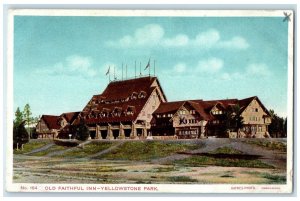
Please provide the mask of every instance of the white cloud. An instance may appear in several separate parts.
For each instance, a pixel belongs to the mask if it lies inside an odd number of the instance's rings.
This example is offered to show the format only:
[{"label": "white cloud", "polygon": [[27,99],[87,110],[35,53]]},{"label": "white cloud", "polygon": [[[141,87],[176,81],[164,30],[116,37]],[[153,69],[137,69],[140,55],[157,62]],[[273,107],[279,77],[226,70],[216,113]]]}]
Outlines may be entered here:
[{"label": "white cloud", "polygon": [[266,64],[262,63],[257,63],[255,64],[251,64],[246,68],[246,72],[248,75],[259,76],[269,76],[271,73],[271,71],[270,71],[268,66]]},{"label": "white cloud", "polygon": [[160,42],[164,35],[164,30],[160,25],[154,24],[148,24],[141,28],[135,30],[134,34],[132,35],[127,35],[123,37],[117,41],[109,41],[107,44],[111,46],[129,47],[136,46],[152,46],[156,45]]},{"label": "white cloud", "polygon": [[48,69],[38,69],[34,72],[39,74],[58,75],[79,76],[89,77],[93,77],[97,74],[96,70],[92,68],[92,64],[93,62],[91,58],[89,57],[85,57],[77,55],[73,55],[68,57],[63,61],[57,63],[52,66],[46,68]]},{"label": "white cloud", "polygon": [[210,48],[217,45],[216,44],[220,41],[220,35],[218,31],[212,29],[207,31],[199,33],[196,37],[195,42],[195,44],[200,46],[201,47],[206,48]]},{"label": "white cloud", "polygon": [[221,70],[223,66],[224,63],[223,60],[222,60],[218,58],[208,58],[210,59],[201,60],[198,62],[198,66],[196,67],[197,71],[204,73],[215,73]]},{"label": "white cloud", "polygon": [[244,75],[238,72],[228,73],[229,72],[225,72],[221,74],[220,78],[223,80],[228,81],[232,80],[243,79],[244,77]]},{"label": "white cloud", "polygon": [[225,48],[240,49],[246,49],[250,46],[249,45],[245,39],[239,36],[237,36],[227,41],[222,41],[219,43],[219,47],[221,48]]},{"label": "white cloud", "polygon": [[212,29],[205,31],[201,32],[194,37],[196,38],[190,38],[185,34],[179,33],[174,36],[169,38],[165,36],[165,31],[161,25],[155,24],[149,24],[137,29],[130,35],[126,35],[115,41],[109,41],[105,44],[109,45],[107,46],[123,48],[142,47],[188,47],[188,46],[206,49],[215,48],[223,49],[221,48],[232,49],[246,49],[250,46],[243,37],[239,36],[235,36],[228,40],[222,40],[221,35],[218,30]]},{"label": "white cloud", "polygon": [[173,38],[167,38],[163,40],[162,45],[167,47],[174,46],[184,46],[188,45],[189,41],[189,40],[188,36],[187,36],[183,34],[180,34],[178,35]]},{"label": "white cloud", "polygon": [[185,63],[180,63],[176,64],[173,68],[173,71],[177,73],[182,73],[186,71],[187,69],[187,67]]}]

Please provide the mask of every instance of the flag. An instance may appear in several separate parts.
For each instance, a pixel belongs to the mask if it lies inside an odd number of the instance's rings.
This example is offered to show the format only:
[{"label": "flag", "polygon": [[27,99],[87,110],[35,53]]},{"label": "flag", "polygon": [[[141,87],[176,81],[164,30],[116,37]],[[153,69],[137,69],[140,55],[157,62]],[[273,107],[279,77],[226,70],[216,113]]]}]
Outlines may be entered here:
[{"label": "flag", "polygon": [[110,72],[110,65],[106,73],[107,76]]},{"label": "flag", "polygon": [[148,64],[146,66],[144,70],[145,70],[150,67],[150,60],[149,58]]}]

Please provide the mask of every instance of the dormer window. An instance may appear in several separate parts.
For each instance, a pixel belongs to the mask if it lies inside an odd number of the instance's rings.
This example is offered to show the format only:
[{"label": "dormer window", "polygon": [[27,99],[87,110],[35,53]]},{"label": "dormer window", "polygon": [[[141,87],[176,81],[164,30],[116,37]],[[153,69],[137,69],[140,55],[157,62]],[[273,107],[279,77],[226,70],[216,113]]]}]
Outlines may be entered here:
[{"label": "dormer window", "polygon": [[127,110],[126,111],[126,115],[133,115],[134,113],[134,106],[128,106]]},{"label": "dormer window", "polygon": [[112,114],[114,115],[112,116],[116,116],[120,117],[122,112],[122,108],[118,107],[114,107],[116,108],[114,109]]},{"label": "dormer window", "polygon": [[101,111],[102,117],[108,117],[109,115],[110,110],[106,108],[103,108],[102,113]]},{"label": "dormer window", "polygon": [[146,96],[146,92],[145,91],[141,91],[138,96],[138,98],[145,98]]},{"label": "dormer window", "polygon": [[138,93],[137,92],[133,92],[131,96],[131,99],[134,99],[132,100],[137,99]]}]

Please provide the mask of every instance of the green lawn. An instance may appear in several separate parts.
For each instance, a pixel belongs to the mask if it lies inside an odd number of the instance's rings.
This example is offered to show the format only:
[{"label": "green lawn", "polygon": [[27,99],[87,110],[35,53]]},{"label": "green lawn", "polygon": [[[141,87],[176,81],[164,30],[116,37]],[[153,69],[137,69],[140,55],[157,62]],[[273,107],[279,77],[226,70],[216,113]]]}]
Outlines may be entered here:
[{"label": "green lawn", "polygon": [[119,160],[136,160],[149,161],[149,160],[158,158],[168,156],[177,152],[180,152],[190,150],[197,148],[201,145],[191,144],[169,143],[164,143],[157,141],[138,141],[134,142],[130,141],[132,142],[126,142],[120,146],[108,153],[100,157],[102,158],[114,160],[114,159]]},{"label": "green lawn", "polygon": [[37,152],[30,155],[35,156],[44,156],[48,154],[49,153],[62,150],[66,149],[69,147],[60,146],[56,145],[54,145],[49,148],[43,151]]},{"label": "green lawn", "polygon": [[42,147],[50,143],[51,142],[53,141],[51,140],[30,140],[28,143],[24,144],[24,146],[23,150],[19,149],[19,150],[14,149],[14,154],[21,154],[31,152],[31,151]]},{"label": "green lawn", "polygon": [[253,144],[272,150],[276,150],[281,151],[286,153],[287,151],[287,147],[286,143],[284,143],[276,141],[269,141],[253,140],[246,140],[248,141],[244,141],[249,144]]},{"label": "green lawn", "polygon": [[104,150],[116,144],[113,142],[91,142],[91,143],[84,146],[84,148],[74,148],[74,150],[70,151],[68,151],[62,154],[57,156],[58,157],[66,157],[77,158],[88,157],[99,152]]}]

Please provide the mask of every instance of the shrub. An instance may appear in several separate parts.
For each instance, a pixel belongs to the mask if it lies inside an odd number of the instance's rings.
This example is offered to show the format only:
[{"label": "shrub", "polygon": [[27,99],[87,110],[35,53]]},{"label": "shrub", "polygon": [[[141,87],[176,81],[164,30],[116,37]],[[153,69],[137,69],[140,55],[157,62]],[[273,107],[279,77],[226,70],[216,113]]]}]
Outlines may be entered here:
[{"label": "shrub", "polygon": [[25,122],[24,120],[23,122],[22,122],[18,125],[14,125],[13,130],[13,148],[17,148],[17,146],[20,147],[24,144],[27,144],[25,143],[29,142],[29,135],[26,130],[24,126]]},{"label": "shrub", "polygon": [[84,141],[88,139],[90,135],[89,130],[83,119],[81,119],[79,124],[80,125],[76,126],[75,130],[76,134],[75,136],[76,136],[75,138],[81,141]]}]

